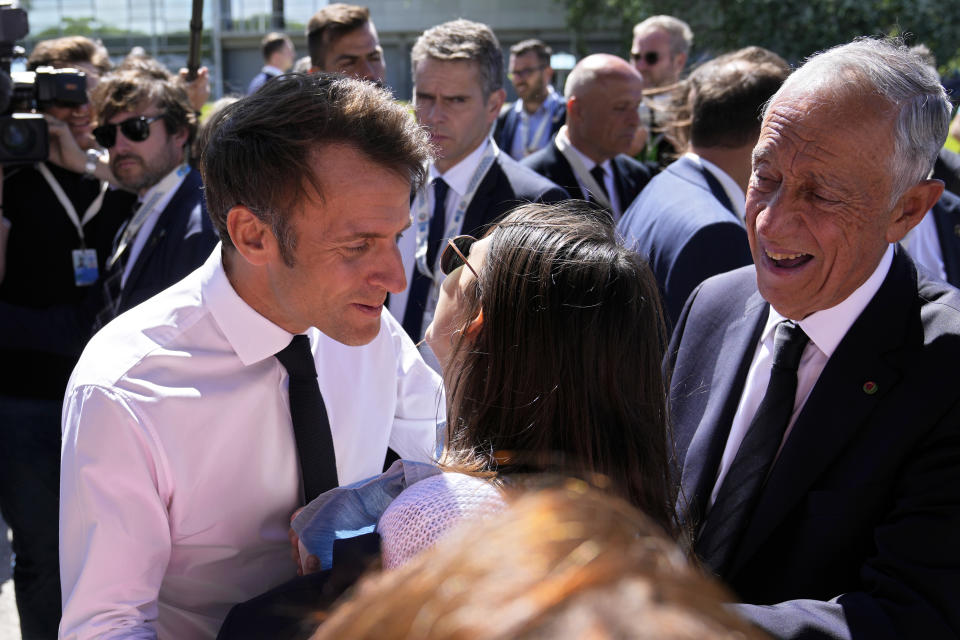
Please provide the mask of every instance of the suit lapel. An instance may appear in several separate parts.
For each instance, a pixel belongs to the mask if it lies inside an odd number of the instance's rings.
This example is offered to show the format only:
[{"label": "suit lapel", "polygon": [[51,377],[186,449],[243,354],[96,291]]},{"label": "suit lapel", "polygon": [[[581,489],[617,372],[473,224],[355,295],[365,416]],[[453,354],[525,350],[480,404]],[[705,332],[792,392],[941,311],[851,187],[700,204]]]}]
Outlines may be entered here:
[{"label": "suit lapel", "polygon": [[679,506],[687,508],[690,524],[696,526],[702,521],[708,498],[711,493],[734,414],[739,401],[753,355],[768,313],[768,306],[757,291],[746,302],[743,314],[728,325],[718,346],[719,354],[703,414],[685,455],[681,479],[682,500]]},{"label": "suit lapel", "polygon": [[[899,248],[889,273],[880,289],[848,331],[825,367],[797,419],[775,463],[756,509],[744,532],[726,578],[731,579],[791,510],[800,502],[817,479],[841,452],[853,436],[864,427],[869,416],[901,378],[890,353],[903,346],[910,315],[916,311],[903,301],[916,299],[916,271]],[[869,394],[863,387],[870,381],[877,390]]]},{"label": "suit lapel", "polygon": [[553,141],[548,147],[552,166],[556,167],[556,179],[552,181],[564,187],[572,199],[578,199],[582,200],[586,199],[579,186],[577,179],[569,162],[559,150]]},{"label": "suit lapel", "polygon": [[622,159],[618,157],[614,157],[611,161],[611,169],[613,176],[613,181],[616,189],[621,210],[621,216],[627,210],[632,203],[635,187],[634,180],[630,178],[629,172],[622,167]]},{"label": "suit lapel", "polygon": [[156,248],[166,236],[171,219],[176,211],[181,207],[184,196],[189,191],[184,187],[199,188],[199,184],[194,186],[193,181],[199,179],[196,171],[191,170],[184,179],[161,213],[138,255],[120,295],[125,298],[129,297],[152,254]]},{"label": "suit lapel", "polygon": [[490,209],[497,201],[495,197],[496,188],[500,180],[505,178],[502,174],[502,170],[500,166],[500,159],[507,151],[501,150],[501,154],[492,164],[477,189],[466,211],[461,228],[461,233],[475,235],[480,238],[479,233],[485,232],[485,226],[491,222]]}]

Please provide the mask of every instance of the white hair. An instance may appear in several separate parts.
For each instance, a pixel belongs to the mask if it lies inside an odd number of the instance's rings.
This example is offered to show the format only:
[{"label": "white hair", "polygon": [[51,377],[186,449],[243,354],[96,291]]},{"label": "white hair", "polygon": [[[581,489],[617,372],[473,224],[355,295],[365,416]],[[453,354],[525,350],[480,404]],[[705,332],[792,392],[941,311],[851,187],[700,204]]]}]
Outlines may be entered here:
[{"label": "white hair", "polygon": [[633,32],[634,38],[638,37],[653,31],[661,30],[668,34],[670,41],[670,50],[672,54],[689,53],[693,39],[693,32],[687,23],[675,17],[667,15],[654,15],[635,25]]},{"label": "white hair", "polygon": [[887,39],[859,38],[853,42],[835,47],[812,56],[788,78],[764,109],[764,119],[770,107],[780,96],[799,92],[812,93],[837,100],[857,96],[871,96],[885,101],[898,112],[894,125],[894,151],[890,163],[892,182],[891,198],[894,203],[911,187],[929,176],[947,134],[951,110],[947,95],[934,69],[898,41]]}]

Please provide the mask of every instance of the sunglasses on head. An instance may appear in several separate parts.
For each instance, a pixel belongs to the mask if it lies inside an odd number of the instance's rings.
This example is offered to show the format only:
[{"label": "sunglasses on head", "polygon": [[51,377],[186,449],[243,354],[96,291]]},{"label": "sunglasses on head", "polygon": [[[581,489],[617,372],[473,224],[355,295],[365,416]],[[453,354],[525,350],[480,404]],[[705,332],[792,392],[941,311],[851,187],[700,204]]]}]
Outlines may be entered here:
[{"label": "sunglasses on head", "polygon": [[147,140],[150,134],[150,124],[162,118],[162,114],[150,118],[143,116],[133,117],[116,124],[107,124],[96,127],[93,131],[93,135],[99,144],[105,148],[112,148],[116,143],[117,129],[119,129],[127,139],[133,142],[141,142]]},{"label": "sunglasses on head", "polygon": [[630,56],[632,61],[636,63],[643,59],[647,65],[654,66],[658,61],[661,55],[656,51],[649,51],[645,53],[631,53]]},{"label": "sunglasses on head", "polygon": [[478,239],[468,235],[460,235],[447,240],[447,245],[441,255],[440,264],[440,268],[443,274],[448,275],[461,266],[466,266],[479,281],[479,276],[472,266],[468,262],[466,257],[469,253],[471,247]]}]

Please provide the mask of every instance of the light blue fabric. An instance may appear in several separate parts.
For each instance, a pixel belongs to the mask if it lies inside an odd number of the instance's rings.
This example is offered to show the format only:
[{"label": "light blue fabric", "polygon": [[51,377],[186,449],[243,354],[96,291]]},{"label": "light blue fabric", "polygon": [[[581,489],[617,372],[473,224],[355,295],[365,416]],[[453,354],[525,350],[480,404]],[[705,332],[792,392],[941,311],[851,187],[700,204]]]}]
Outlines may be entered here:
[{"label": "light blue fabric", "polygon": [[398,459],[385,473],[325,492],[309,503],[292,522],[292,527],[309,553],[317,556],[323,569],[332,567],[332,549],[335,540],[353,537],[374,531],[380,517],[387,507],[403,490],[421,480],[442,473],[435,465]]}]

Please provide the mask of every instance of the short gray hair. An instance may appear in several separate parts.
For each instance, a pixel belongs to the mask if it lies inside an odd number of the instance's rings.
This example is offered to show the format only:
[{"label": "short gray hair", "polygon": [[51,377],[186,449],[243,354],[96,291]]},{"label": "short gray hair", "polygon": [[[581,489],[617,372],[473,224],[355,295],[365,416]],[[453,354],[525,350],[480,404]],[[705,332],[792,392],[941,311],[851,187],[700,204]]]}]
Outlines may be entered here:
[{"label": "short gray hair", "polygon": [[675,17],[667,15],[657,15],[650,17],[635,25],[633,32],[634,38],[653,31],[661,30],[667,33],[669,37],[671,54],[688,54],[693,42],[693,32],[687,23]]},{"label": "short gray hair", "polygon": [[503,54],[498,40],[490,27],[484,24],[463,19],[459,19],[432,27],[424,32],[417,40],[412,49],[411,58],[414,80],[418,64],[427,58],[431,58],[444,61],[464,61],[476,63],[480,73],[483,93],[485,100],[492,93],[503,87]]},{"label": "short gray hair", "polygon": [[947,135],[951,111],[949,100],[936,72],[899,40],[864,37],[813,55],[789,77],[764,110],[764,117],[779,96],[799,91],[820,93],[838,100],[854,96],[871,96],[884,100],[892,107],[899,110],[894,127],[894,151],[890,163],[892,181],[891,202],[896,202],[907,189],[928,177]]}]

